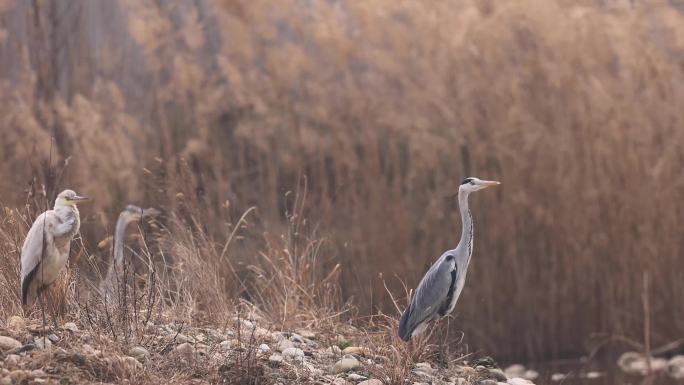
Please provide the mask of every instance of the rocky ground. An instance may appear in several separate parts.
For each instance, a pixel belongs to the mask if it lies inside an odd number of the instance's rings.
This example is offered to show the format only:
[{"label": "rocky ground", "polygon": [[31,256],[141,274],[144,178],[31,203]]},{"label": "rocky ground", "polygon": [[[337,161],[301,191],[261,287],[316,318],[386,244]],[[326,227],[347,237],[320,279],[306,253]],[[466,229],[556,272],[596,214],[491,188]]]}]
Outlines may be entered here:
[{"label": "rocky ground", "polygon": [[[148,322],[146,327],[123,336],[107,330],[99,332],[73,322],[66,322],[57,328],[51,327],[44,333],[42,323],[12,315],[0,329],[0,385],[19,384],[76,384],[99,383],[143,384],[328,384],[343,385],[436,384],[523,385],[532,383],[520,377],[507,376],[487,360],[453,363],[445,367],[434,363],[397,359],[396,350],[391,347],[377,348],[371,336],[347,325],[345,330],[326,331],[301,329],[286,332],[275,330],[257,320],[235,319],[226,327],[190,327],[176,323]],[[524,376],[523,372],[512,374]]]}]

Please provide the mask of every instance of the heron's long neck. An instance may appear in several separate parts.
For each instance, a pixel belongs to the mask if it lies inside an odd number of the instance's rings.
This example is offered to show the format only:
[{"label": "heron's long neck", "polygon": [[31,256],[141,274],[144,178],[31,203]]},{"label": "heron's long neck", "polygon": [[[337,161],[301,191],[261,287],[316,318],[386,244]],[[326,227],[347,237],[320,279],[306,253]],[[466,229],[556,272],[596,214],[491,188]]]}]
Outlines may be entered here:
[{"label": "heron's long neck", "polygon": [[116,222],[116,228],[114,231],[114,265],[118,272],[123,268],[124,252],[124,240],[126,237],[126,228],[130,222],[123,218],[119,218]]},{"label": "heron's long neck", "polygon": [[474,229],[472,217],[468,203],[468,197],[469,193],[461,191],[459,191],[458,200],[459,198],[459,205],[462,221],[462,235],[459,244],[457,248],[461,248],[467,252],[469,262],[473,247],[473,243]]},{"label": "heron's long neck", "polygon": [[104,283],[111,286],[110,288],[114,287],[115,280],[121,276],[123,272],[124,250],[124,245],[125,233],[127,226],[131,222],[121,217],[117,220],[114,237],[113,260],[109,267]]}]

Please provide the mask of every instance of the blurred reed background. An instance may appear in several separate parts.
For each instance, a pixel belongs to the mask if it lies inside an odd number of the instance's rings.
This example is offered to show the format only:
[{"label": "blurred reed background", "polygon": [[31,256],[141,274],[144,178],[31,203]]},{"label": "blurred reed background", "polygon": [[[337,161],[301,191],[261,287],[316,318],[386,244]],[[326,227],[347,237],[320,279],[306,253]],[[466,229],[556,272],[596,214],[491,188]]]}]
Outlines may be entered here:
[{"label": "blurred reed background", "polygon": [[[396,296],[404,297],[403,281],[412,288],[439,253],[459,242],[460,220],[453,195],[464,175],[502,180],[503,187],[471,197],[476,226],[476,246],[468,281],[451,327],[463,331],[470,346],[499,358],[546,359],[580,355],[590,334],[601,332],[641,339],[644,316],[641,310],[642,273],[647,270],[651,277],[652,336],[654,345],[680,337],[684,331],[682,205],[684,193],[684,7],[667,1],[534,0],[372,1],[231,0],[157,1],[0,1],[0,200],[7,207],[38,205],[43,184],[49,191],[69,187],[96,200],[82,210],[84,242],[92,247],[112,229],[117,213],[130,201],[179,213],[190,210],[193,218],[218,244],[226,241],[231,224],[250,206],[258,207],[244,236],[284,230],[290,191],[307,189],[302,214],[325,244],[323,268],[341,264],[341,296],[357,307],[359,316],[394,311],[382,280]],[[259,257],[247,245],[231,261],[237,267]]]}]

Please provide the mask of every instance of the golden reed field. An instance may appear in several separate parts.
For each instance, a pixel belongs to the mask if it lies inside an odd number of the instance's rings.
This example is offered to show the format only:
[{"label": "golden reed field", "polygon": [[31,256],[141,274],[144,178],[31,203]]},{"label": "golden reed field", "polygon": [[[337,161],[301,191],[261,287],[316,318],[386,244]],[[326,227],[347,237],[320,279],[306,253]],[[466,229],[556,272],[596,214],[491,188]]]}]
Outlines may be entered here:
[{"label": "golden reed field", "polygon": [[61,189],[70,188],[95,199],[81,208],[81,238],[72,245],[72,267],[78,267],[77,287],[96,275],[107,254],[97,244],[112,233],[117,215],[128,203],[164,210],[158,225],[144,228],[150,264],[156,265],[163,300],[190,318],[219,319],[240,300],[257,304],[277,323],[293,322],[309,313],[361,324],[381,313],[398,319],[408,295],[433,261],[460,239],[460,219],[454,194],[465,175],[500,180],[501,186],[470,198],[476,230],[474,255],[464,290],[450,324],[454,341],[464,336],[462,347],[501,359],[540,360],[585,355],[596,338],[626,339],[658,345],[682,338],[684,313],[684,6],[665,0],[601,0],[303,1],[298,0],[88,1],[0,0],[0,289],[0,318],[21,313],[18,278],[20,246],[32,220]]}]

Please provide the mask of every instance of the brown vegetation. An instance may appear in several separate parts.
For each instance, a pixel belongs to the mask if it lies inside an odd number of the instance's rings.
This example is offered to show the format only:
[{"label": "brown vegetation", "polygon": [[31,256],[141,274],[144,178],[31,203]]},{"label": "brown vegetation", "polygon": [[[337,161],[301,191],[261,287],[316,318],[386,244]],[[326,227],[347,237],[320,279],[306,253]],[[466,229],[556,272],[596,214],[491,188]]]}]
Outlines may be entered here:
[{"label": "brown vegetation", "polygon": [[239,298],[263,305],[274,322],[291,322],[291,317],[327,309],[333,317],[353,303],[358,315],[396,314],[382,278],[395,296],[404,296],[402,281],[412,288],[435,257],[458,242],[459,218],[452,195],[465,174],[504,181],[500,190],[472,198],[476,235],[475,255],[452,329],[464,331],[469,346],[502,357],[538,359],[581,354],[585,338],[596,331],[638,338],[642,335],[641,276],[649,270],[652,343],[656,345],[684,334],[681,219],[684,100],[683,84],[684,14],[666,2],[509,0],[395,1],[332,2],[209,0],[190,2],[0,1],[0,197],[7,208],[0,225],[1,315],[17,314],[17,263],[24,232],[49,195],[66,186],[97,199],[83,210],[82,243],[92,253],[99,240],[112,233],[113,219],[128,201],[163,208],[167,214],[154,257],[162,267],[158,278],[169,298],[182,299],[188,312],[215,316]]}]

